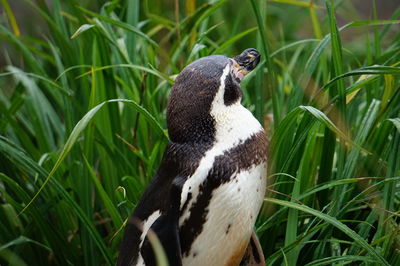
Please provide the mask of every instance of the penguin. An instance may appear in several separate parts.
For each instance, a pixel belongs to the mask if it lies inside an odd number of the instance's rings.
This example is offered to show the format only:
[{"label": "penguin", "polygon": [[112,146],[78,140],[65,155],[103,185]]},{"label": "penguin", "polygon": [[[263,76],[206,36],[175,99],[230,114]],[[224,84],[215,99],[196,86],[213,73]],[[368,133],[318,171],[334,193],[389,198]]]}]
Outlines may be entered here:
[{"label": "penguin", "polygon": [[253,230],[256,218],[263,202],[266,185],[267,152],[268,140],[264,129],[252,113],[241,104],[242,94],[240,83],[246,75],[256,67],[260,61],[260,54],[256,49],[248,48],[232,59],[222,55],[214,55],[201,58],[186,66],[176,78],[171,91],[167,108],[167,126],[170,139],[157,172],[142,196],[126,226],[117,265],[156,265],[156,259],[148,236],[150,232],[155,233],[163,248],[170,265],[214,265],[264,265],[264,257],[258,240]]}]

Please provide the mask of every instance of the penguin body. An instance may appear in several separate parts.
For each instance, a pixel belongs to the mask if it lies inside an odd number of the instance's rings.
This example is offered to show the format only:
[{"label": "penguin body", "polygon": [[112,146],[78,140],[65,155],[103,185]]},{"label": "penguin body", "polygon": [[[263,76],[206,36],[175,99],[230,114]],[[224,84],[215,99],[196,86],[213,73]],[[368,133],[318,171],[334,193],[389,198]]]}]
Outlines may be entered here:
[{"label": "penguin body", "polygon": [[167,110],[167,121],[170,138],[159,169],[138,204],[127,226],[118,261],[119,265],[156,265],[152,247],[146,235],[150,229],[156,234],[164,248],[170,265],[238,265],[253,253],[261,266],[263,257],[255,235],[252,236],[253,227],[264,197],[266,180],[267,138],[261,125],[248,110],[240,104],[242,93],[239,83],[245,74],[253,69],[259,63],[259,53],[254,49],[247,49],[239,56],[232,59],[224,56],[211,56],[199,59],[188,66],[177,76],[170,97]]}]

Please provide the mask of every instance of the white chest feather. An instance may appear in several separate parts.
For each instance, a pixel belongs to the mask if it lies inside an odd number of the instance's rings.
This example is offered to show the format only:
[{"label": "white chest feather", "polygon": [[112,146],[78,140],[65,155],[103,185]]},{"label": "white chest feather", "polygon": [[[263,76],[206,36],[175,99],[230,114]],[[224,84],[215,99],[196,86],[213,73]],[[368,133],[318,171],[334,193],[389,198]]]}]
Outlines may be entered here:
[{"label": "white chest feather", "polygon": [[192,245],[191,251],[187,256],[183,257],[183,265],[231,265],[238,264],[250,238],[256,218],[263,200],[266,186],[266,164],[262,163],[238,174],[235,179],[228,183],[222,185],[214,191],[208,209],[207,219],[202,232],[196,239]]}]

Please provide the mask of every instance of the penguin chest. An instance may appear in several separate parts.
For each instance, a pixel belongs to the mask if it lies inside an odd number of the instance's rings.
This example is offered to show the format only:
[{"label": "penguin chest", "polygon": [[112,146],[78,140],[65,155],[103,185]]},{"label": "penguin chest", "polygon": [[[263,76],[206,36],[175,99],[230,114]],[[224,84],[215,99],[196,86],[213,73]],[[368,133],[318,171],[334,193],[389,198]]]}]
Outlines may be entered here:
[{"label": "penguin chest", "polygon": [[212,148],[206,152],[194,174],[188,178],[182,188],[179,223],[182,265],[239,265],[242,257],[249,242],[254,224],[264,198],[266,183],[267,139],[264,131],[259,123],[250,112],[238,103],[227,107],[214,103],[211,112],[216,124],[215,142]]},{"label": "penguin chest", "polygon": [[[265,192],[266,182],[266,163],[264,162],[239,172],[236,172],[230,177],[229,181],[220,185],[212,191],[207,205],[203,211],[197,214],[203,215],[197,219],[203,219],[202,228],[187,250],[183,254],[183,265],[238,265],[248,244],[256,218],[262,204]],[[201,199],[201,192],[198,197]],[[195,212],[190,215],[196,215]]]}]

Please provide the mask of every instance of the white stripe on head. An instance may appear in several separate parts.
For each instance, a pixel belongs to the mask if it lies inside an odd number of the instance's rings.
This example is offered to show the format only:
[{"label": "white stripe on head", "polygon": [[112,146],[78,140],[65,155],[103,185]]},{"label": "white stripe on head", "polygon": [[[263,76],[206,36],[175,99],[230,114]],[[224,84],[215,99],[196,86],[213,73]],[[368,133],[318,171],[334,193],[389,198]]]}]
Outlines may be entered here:
[{"label": "white stripe on head", "polygon": [[231,65],[230,61],[225,67],[221,76],[220,81],[220,85],[216,94],[213,100],[211,107],[211,113],[212,115],[212,111],[215,106],[224,105],[224,101],[225,85],[226,78],[230,73]]}]

